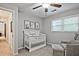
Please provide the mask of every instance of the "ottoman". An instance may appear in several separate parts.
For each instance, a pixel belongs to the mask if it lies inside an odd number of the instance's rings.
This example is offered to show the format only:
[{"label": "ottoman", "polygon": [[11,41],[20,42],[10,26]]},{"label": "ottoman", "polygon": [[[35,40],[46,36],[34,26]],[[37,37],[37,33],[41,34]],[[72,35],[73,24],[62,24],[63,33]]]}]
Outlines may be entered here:
[{"label": "ottoman", "polygon": [[61,44],[52,44],[53,54],[53,56],[64,56],[65,55],[65,51]]}]

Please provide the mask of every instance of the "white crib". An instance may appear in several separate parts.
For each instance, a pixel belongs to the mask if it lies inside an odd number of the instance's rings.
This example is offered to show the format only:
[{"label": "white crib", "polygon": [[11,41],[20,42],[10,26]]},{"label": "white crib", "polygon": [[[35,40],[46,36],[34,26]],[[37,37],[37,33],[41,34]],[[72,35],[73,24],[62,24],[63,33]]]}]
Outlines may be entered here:
[{"label": "white crib", "polygon": [[33,51],[42,47],[46,46],[46,34],[43,34],[38,31],[34,30],[36,31],[32,30],[24,30],[24,47],[28,48],[30,53],[32,51]]}]

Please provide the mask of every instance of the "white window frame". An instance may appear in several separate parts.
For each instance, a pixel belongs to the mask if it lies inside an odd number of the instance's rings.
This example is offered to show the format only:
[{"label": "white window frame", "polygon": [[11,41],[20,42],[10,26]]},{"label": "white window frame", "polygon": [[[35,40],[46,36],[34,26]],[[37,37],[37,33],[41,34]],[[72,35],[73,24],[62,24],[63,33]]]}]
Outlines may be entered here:
[{"label": "white window frame", "polygon": [[[62,24],[62,30],[60,31],[53,31],[52,28],[52,21],[54,21],[53,19],[51,22],[51,31],[54,32],[79,32],[79,22],[78,25],[78,31],[64,31],[64,24]],[[61,23],[64,23],[64,21],[63,19],[67,18],[65,19],[72,17],[78,17],[78,23],[79,21],[79,14],[75,15],[68,16],[64,17],[54,19],[56,20],[60,20],[60,18],[63,22]]]}]

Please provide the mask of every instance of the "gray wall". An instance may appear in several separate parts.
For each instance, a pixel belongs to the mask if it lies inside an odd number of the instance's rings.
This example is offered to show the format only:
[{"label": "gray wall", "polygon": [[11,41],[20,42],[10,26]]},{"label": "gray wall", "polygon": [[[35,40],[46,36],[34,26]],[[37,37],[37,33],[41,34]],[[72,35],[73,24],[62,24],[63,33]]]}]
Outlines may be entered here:
[{"label": "gray wall", "polygon": [[18,33],[18,39],[19,37],[18,43],[18,47],[19,49],[23,47],[23,36],[24,24],[24,20],[29,20],[34,22],[37,21],[40,23],[40,32],[43,32],[42,21],[42,19],[41,19],[30,14],[30,15],[27,13],[19,12],[18,19],[19,19],[18,24],[19,24],[18,28],[19,26]]},{"label": "gray wall", "polygon": [[46,18],[42,21],[44,21],[44,33],[48,34],[47,35],[47,42],[59,43],[59,42],[63,41],[74,40],[74,33],[76,32],[52,32],[51,29],[51,21],[57,18],[59,18],[73,15],[78,14],[79,14],[79,9],[72,9],[74,10],[70,10],[57,14],[56,14],[48,18]]}]

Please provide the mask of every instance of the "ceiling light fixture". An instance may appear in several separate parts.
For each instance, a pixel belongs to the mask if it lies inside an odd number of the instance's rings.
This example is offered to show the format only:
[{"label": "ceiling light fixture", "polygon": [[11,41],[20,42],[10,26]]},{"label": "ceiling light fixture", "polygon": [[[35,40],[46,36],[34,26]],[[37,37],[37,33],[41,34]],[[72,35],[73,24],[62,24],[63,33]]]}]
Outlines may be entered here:
[{"label": "ceiling light fixture", "polygon": [[48,8],[49,6],[49,4],[45,3],[47,4],[42,4],[44,8]]}]

